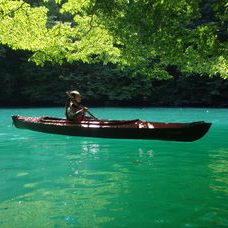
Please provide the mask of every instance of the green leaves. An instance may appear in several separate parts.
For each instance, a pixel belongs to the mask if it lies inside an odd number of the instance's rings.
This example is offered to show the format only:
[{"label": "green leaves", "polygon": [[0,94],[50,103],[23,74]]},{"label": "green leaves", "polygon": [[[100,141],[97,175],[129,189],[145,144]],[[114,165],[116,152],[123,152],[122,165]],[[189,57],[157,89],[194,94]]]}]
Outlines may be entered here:
[{"label": "green leaves", "polygon": [[46,27],[47,13],[47,9],[44,7],[35,7],[33,8],[28,4],[22,1],[6,1],[0,5],[2,10],[1,16],[0,29],[1,33],[0,34],[0,40],[2,44],[7,44],[14,49],[21,49],[35,51],[39,49],[43,49],[47,45],[45,37],[47,31]]},{"label": "green leaves", "polygon": [[44,0],[37,7],[21,0],[0,0],[0,43],[6,44],[14,49],[30,50],[34,53],[30,60],[42,65],[46,60],[55,63],[82,61],[88,63],[94,63],[102,61],[105,65],[109,62],[117,64],[121,67],[131,66],[138,72],[157,78],[165,78],[169,77],[166,69],[168,65],[177,65],[181,71],[212,75],[216,74],[228,79],[227,50],[227,39],[225,39],[227,32],[225,25],[227,21],[227,4],[225,0],[220,0],[215,2],[208,0],[203,1],[197,0],[126,0],[113,0],[111,5],[109,0],[70,0],[66,1],[56,0]]}]

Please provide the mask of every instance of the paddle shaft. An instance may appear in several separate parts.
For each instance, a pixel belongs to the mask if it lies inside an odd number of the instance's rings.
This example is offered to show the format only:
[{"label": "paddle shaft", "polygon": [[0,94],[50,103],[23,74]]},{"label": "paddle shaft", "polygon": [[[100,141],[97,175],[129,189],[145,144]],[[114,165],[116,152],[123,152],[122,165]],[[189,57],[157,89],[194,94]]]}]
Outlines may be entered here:
[{"label": "paddle shaft", "polygon": [[81,105],[80,106],[81,109],[75,113],[77,114],[81,112],[85,109],[86,109],[86,112],[95,119],[99,120],[98,119],[98,118],[93,115],[88,109]]},{"label": "paddle shaft", "polygon": [[87,110],[88,114],[92,116],[93,118],[98,120],[98,118],[94,116],[91,112]]}]

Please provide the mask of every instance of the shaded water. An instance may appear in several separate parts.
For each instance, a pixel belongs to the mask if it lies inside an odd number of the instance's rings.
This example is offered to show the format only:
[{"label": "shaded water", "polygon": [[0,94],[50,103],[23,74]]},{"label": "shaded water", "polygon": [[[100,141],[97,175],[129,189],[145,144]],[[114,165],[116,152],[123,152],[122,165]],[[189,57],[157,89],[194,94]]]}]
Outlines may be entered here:
[{"label": "shaded water", "polygon": [[47,115],[61,117],[64,110],[60,108],[42,108],[38,109],[0,109],[1,118],[0,125],[0,227],[142,227],[219,227],[228,226],[228,109],[185,109],[147,108],[143,109],[131,108],[95,108],[90,110],[99,118],[122,119],[134,119],[139,118],[144,120],[168,122],[189,122],[202,120],[214,123],[205,137],[192,143],[149,140],[125,140],[62,136],[40,133],[27,130],[17,129],[11,124],[10,116],[16,114],[28,116],[43,116]]}]

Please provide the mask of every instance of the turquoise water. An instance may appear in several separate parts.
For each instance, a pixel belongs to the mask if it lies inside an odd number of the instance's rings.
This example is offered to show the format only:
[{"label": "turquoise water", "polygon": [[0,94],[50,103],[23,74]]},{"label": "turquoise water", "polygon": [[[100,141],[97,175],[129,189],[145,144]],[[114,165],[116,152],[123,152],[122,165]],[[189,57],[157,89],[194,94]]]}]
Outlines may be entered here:
[{"label": "turquoise water", "polygon": [[0,109],[0,227],[84,227],[173,227],[224,227],[228,225],[228,109],[208,109],[124,108],[94,108],[90,111],[99,118],[122,119],[132,119],[139,118],[145,120],[168,122],[188,122],[202,120],[212,122],[212,127],[205,137],[192,143],[149,140],[125,140],[62,136],[40,133],[27,130],[17,129],[12,125],[10,116],[16,114],[28,116],[43,116],[47,115],[62,117],[63,108],[39,108],[35,109]]}]

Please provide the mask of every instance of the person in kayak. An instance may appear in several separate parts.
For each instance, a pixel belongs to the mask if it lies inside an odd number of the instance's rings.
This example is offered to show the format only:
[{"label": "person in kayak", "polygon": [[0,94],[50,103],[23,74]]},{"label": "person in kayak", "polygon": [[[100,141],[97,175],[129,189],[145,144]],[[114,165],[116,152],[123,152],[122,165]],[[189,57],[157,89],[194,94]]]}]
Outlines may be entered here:
[{"label": "person in kayak", "polygon": [[89,110],[87,108],[81,105],[81,96],[79,92],[75,90],[73,91],[67,91],[68,98],[66,104],[66,109],[65,114],[67,119],[69,120],[80,121],[85,120],[86,116],[86,112]]}]

